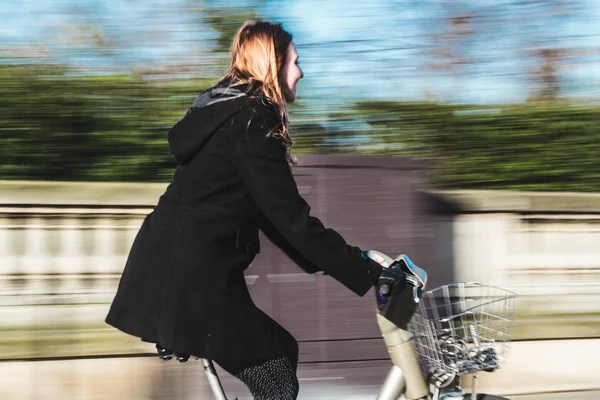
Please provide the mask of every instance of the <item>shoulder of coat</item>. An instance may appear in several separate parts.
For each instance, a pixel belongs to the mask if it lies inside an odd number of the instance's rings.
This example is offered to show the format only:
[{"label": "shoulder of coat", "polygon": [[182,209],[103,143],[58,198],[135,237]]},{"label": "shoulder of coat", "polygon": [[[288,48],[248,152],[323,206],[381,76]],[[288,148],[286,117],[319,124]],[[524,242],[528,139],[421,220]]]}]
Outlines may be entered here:
[{"label": "shoulder of coat", "polygon": [[250,97],[243,107],[250,109],[254,114],[260,115],[264,117],[273,117],[280,118],[279,108],[267,99],[262,96],[259,97]]},{"label": "shoulder of coat", "polygon": [[277,108],[271,104],[259,98],[253,98],[243,104],[238,115],[241,119],[248,130],[252,125],[256,128],[263,129],[267,126],[271,131],[281,124],[281,117]]}]

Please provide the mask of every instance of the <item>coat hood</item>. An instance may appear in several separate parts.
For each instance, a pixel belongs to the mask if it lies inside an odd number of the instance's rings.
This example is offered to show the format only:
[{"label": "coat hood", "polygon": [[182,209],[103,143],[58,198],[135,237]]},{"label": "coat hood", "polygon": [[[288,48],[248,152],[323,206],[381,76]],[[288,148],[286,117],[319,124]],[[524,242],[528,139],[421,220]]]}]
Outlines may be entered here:
[{"label": "coat hood", "polygon": [[180,165],[184,165],[191,161],[195,156],[218,129],[235,114],[248,104],[253,97],[248,95],[248,88],[245,84],[235,86],[216,86],[205,91],[196,98],[185,116],[170,129],[168,135],[169,149]]}]

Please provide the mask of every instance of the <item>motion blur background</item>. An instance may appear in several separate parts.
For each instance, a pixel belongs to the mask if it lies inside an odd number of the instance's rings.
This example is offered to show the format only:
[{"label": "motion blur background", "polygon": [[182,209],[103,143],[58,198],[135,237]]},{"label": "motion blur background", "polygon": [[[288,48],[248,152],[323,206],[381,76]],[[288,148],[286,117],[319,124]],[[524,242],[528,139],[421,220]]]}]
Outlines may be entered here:
[{"label": "motion blur background", "polygon": [[[290,107],[294,151],[302,163],[295,171],[301,191],[316,214],[354,244],[392,253],[404,252],[429,272],[435,285],[470,280],[506,287],[519,293],[513,331],[517,343],[505,373],[487,383],[490,390],[504,394],[600,389],[600,371],[594,362],[583,362],[600,349],[600,165],[600,3],[596,0],[396,0],[346,1],[52,0],[1,0],[0,17],[0,378],[6,399],[137,398],[209,398],[198,366],[164,366],[144,356],[154,349],[105,325],[103,321],[136,231],[164,189],[176,166],[165,141],[168,129],[183,116],[196,95],[216,82],[227,66],[229,44],[238,27],[247,19],[262,18],[280,21],[294,36],[305,77],[298,86],[299,101]],[[304,275],[267,243],[246,278],[257,303],[300,339],[302,398],[342,398],[341,390],[373,397],[389,363],[375,324],[373,298],[356,299],[328,277]],[[249,396],[233,381],[226,381],[238,397]]]}]

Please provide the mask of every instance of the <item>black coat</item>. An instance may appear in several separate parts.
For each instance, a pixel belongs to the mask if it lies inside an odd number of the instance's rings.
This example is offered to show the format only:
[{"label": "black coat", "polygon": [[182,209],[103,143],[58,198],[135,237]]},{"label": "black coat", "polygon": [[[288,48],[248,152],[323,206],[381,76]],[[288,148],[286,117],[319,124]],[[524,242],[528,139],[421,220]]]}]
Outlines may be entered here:
[{"label": "black coat", "polygon": [[287,331],[254,305],[245,283],[244,272],[259,251],[258,228],[309,273],[324,271],[360,296],[364,295],[378,279],[382,267],[363,256],[359,248],[348,245],[338,233],[323,226],[319,220],[309,215],[310,208],[300,195],[285,156],[285,149],[280,140],[267,135],[280,121],[277,110],[259,97],[248,95],[245,87],[221,88],[215,87],[199,96],[183,119],[169,131],[169,147],[179,163],[171,183],[153,211],[147,216],[133,244],[106,322],[124,332],[173,350],[215,360],[227,369],[240,368],[279,355],[298,356],[297,342]]}]

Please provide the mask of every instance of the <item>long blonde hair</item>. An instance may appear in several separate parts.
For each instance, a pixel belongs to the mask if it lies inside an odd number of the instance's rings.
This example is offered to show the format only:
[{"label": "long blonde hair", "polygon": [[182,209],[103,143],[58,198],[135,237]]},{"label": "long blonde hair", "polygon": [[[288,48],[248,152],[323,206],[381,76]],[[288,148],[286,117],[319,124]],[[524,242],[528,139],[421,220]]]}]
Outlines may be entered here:
[{"label": "long blonde hair", "polygon": [[286,157],[289,163],[296,164],[290,152],[293,141],[289,134],[287,104],[285,100],[280,79],[280,72],[288,57],[288,50],[292,40],[292,35],[283,29],[282,24],[263,21],[248,21],[241,26],[233,40],[231,51],[231,63],[225,76],[220,80],[220,84],[236,85],[241,84],[248,84],[252,87],[259,88],[267,99],[278,108],[281,120],[281,125],[268,135],[281,139],[286,149]]}]

